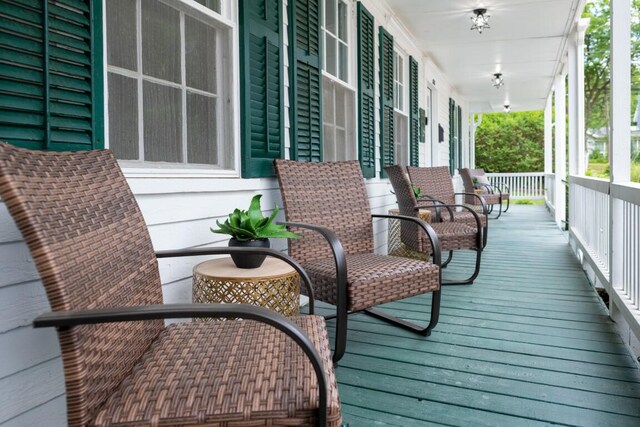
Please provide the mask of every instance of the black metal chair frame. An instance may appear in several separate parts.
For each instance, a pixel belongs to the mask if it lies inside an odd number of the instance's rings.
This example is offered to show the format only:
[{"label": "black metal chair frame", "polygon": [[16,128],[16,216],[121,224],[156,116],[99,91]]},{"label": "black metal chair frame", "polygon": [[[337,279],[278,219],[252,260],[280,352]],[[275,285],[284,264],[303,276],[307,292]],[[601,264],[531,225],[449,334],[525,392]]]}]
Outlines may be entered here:
[{"label": "black metal chair frame", "polygon": [[[328,228],[312,224],[293,222],[285,222],[284,225],[306,228],[316,232],[323,236],[330,245],[336,268],[336,277],[337,295],[336,314],[325,316],[326,319],[336,318],[336,325],[335,348],[332,359],[336,367],[346,351],[347,327],[347,315],[358,313],[347,311],[347,266],[346,257],[342,245],[334,232]],[[432,297],[430,319],[427,326],[423,327],[411,322],[406,321],[373,308],[369,308],[362,310],[366,314],[423,336],[429,336],[439,320],[441,296],[441,289],[432,292]],[[439,267],[439,282],[442,283],[441,252],[438,237],[428,223],[417,218],[401,215],[372,214],[372,218],[381,218],[405,220],[417,223],[425,232],[429,238],[434,249],[432,255],[433,263]]]}]

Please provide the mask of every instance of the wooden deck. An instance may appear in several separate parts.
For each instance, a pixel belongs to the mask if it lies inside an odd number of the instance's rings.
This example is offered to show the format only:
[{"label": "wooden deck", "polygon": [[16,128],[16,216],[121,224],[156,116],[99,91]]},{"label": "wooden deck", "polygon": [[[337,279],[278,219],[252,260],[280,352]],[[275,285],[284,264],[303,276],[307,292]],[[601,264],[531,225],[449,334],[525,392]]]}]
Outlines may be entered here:
[{"label": "wooden deck", "polygon": [[[415,426],[434,425],[501,425],[505,426],[562,424],[569,425],[640,426],[640,372],[628,349],[623,345],[606,313],[606,309],[589,284],[561,233],[542,206],[513,206],[508,213],[490,224],[489,243],[484,253],[481,274],[473,285],[444,287],[440,321],[430,337],[422,338],[361,314],[350,316],[347,352],[336,371],[345,421],[350,427],[381,425]],[[413,320],[427,319],[423,311],[431,297],[421,296],[386,305],[395,314]],[[455,277],[457,272],[471,271],[473,258],[458,255],[444,273],[445,278]]]}]

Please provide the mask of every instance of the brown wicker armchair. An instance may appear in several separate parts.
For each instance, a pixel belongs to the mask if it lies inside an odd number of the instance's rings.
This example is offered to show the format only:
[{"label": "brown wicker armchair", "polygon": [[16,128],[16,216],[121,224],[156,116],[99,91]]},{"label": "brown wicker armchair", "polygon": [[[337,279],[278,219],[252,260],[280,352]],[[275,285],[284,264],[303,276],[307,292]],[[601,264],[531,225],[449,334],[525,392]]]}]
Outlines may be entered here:
[{"label": "brown wicker armchair", "polygon": [[[491,209],[494,204],[499,204],[495,201],[499,199],[500,211],[495,219],[499,218],[500,213],[505,213],[508,211],[510,204],[510,191],[509,186],[489,183],[484,169],[480,168],[475,169],[471,168],[458,169],[463,179],[465,188],[465,192],[470,192],[469,189],[479,190],[482,193],[480,194],[486,201],[491,213]],[[474,183],[474,178],[482,180],[484,178],[483,182]],[[475,203],[475,200],[470,200],[469,198],[465,200],[468,203]],[[503,206],[506,201],[506,207],[502,210]]]},{"label": "brown wicker armchair", "polygon": [[[502,213],[503,196],[500,189],[489,184],[479,183],[473,183],[474,180],[479,174],[476,169],[460,168],[459,172],[463,182],[465,193],[473,193],[481,196],[486,204],[489,215],[494,212],[494,206],[498,205],[498,211],[497,215],[488,217],[490,219],[498,219]],[[478,198],[467,195],[465,198],[465,203],[472,205],[479,205]]]},{"label": "brown wicker armchair", "polygon": [[[66,389],[68,424],[72,426],[211,425],[253,426],[258,425],[341,425],[341,413],[324,319],[318,316],[303,316],[287,319],[264,308],[229,304],[163,304],[157,261],[142,214],[113,155],[107,150],[67,153],[28,151],[0,143],[0,194],[25,238],[42,279],[53,311],[35,319],[34,327],[57,327],[61,347]],[[187,317],[234,317],[248,319],[243,321],[180,323],[165,327],[162,319]],[[157,255],[164,257],[240,252],[239,248],[219,248],[182,252],[167,252]],[[298,264],[278,251],[252,249],[245,252],[263,252],[289,262],[309,286],[308,277]]]},{"label": "brown wicker armchair", "polygon": [[[347,330],[347,313],[362,311],[427,337],[437,323],[439,315],[441,274],[440,269],[440,247],[436,235],[428,224],[414,217],[383,215],[372,215],[361,169],[358,161],[313,163],[306,163],[277,159],[275,163],[286,214],[287,223],[304,238],[289,241],[289,254],[300,262],[313,280],[316,298],[336,306],[336,338],[333,359],[336,363],[345,353]],[[412,259],[374,254],[372,218],[396,218],[413,222],[423,229],[430,240],[433,251],[433,263]],[[425,328],[394,317],[371,307],[384,303],[398,300],[432,291],[430,322]]]},{"label": "brown wicker armchair", "polygon": [[[449,251],[448,259],[441,264],[444,269],[453,257],[453,251],[462,250],[472,250],[476,252],[475,268],[471,276],[463,280],[443,280],[442,285],[463,284],[472,284],[479,273],[481,261],[482,247],[482,230],[480,218],[474,210],[464,205],[446,205],[434,200],[425,200],[418,202],[404,167],[400,165],[384,167],[397,199],[400,215],[419,217],[419,209],[438,207],[441,215],[449,215],[450,221],[430,223],[437,235],[442,251]],[[432,254],[432,248],[428,237],[418,227],[415,223],[405,221],[400,224],[400,236],[402,243],[413,251],[425,255]],[[473,227],[461,222],[456,222],[452,212],[455,208],[460,208],[469,212],[475,217],[476,225]]]},{"label": "brown wicker armchair", "polygon": [[[483,248],[486,246],[488,233],[488,210],[483,198],[473,193],[455,193],[453,186],[452,179],[448,167],[444,166],[436,167],[415,167],[409,166],[407,169],[411,183],[415,186],[421,189],[424,199],[429,200],[436,200],[444,204],[452,205],[456,204],[455,199],[455,195],[462,195],[472,197],[478,199],[480,209],[479,214],[481,222],[483,235]],[[475,227],[476,223],[475,217],[470,212],[466,211],[453,211],[452,214],[456,221]],[[434,209],[431,209],[437,221],[449,221],[449,215],[442,215]]]}]

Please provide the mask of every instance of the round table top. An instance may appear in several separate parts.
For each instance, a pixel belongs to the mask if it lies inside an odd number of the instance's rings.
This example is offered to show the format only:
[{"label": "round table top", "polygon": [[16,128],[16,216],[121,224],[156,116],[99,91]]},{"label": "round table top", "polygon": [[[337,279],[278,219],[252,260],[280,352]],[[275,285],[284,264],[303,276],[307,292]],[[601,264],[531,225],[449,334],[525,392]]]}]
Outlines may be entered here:
[{"label": "round table top", "polygon": [[295,269],[288,263],[277,258],[268,256],[260,267],[252,269],[245,269],[237,268],[230,257],[221,258],[205,261],[196,265],[193,270],[193,273],[202,276],[219,278],[240,279],[263,279],[295,273]]}]

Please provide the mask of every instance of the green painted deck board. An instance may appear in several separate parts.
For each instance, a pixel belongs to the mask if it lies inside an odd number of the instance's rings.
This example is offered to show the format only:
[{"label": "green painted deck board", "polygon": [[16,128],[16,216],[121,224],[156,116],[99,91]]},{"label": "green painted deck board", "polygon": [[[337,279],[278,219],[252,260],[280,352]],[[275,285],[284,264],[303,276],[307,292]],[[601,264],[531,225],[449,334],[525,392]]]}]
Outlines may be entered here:
[{"label": "green painted deck board", "polygon": [[[591,287],[562,234],[544,208],[539,206],[514,206],[498,220],[490,222],[489,243],[483,254],[482,269],[477,281],[471,286],[449,286],[443,288],[440,322],[427,339],[361,314],[350,316],[347,352],[336,371],[345,420],[351,426],[506,425],[619,425],[640,426],[640,371],[632,355],[617,334],[604,306]],[[387,304],[383,308],[406,319],[427,323],[431,297],[427,295]],[[463,277],[473,269],[472,253],[456,253],[450,266],[443,271],[444,280]],[[320,305],[319,314],[331,313],[333,308]],[[333,320],[327,323],[332,337],[335,324]]]}]

